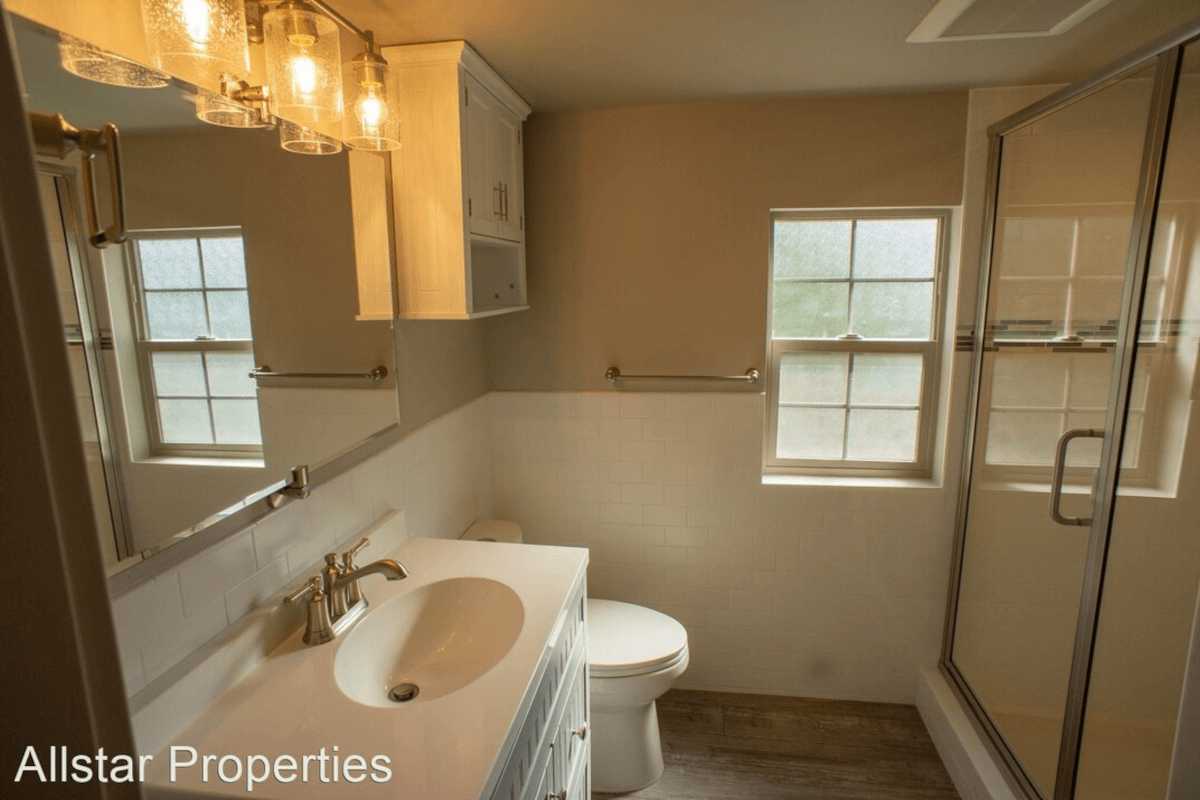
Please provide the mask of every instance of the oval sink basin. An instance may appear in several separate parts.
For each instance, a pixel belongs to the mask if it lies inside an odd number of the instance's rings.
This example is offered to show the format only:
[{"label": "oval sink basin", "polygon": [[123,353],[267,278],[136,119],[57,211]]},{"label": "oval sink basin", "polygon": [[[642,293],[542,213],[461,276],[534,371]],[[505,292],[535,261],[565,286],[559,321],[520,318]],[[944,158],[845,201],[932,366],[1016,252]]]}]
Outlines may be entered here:
[{"label": "oval sink basin", "polygon": [[[343,639],[334,657],[335,679],[340,689],[350,698],[364,705],[399,708],[451,694],[483,676],[504,657],[517,639],[524,621],[524,606],[515,592],[503,583],[484,578],[467,577],[437,581],[373,607]],[[413,699],[400,703],[388,697],[393,687],[413,683],[419,690]]]}]

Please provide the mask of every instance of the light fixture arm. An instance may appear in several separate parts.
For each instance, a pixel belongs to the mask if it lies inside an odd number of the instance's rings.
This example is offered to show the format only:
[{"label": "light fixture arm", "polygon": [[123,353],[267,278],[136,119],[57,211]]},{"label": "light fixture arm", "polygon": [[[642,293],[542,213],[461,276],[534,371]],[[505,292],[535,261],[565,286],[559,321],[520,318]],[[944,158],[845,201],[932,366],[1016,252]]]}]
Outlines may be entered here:
[{"label": "light fixture arm", "polygon": [[323,0],[303,0],[323,13],[336,23],[340,25],[351,32],[366,43],[370,47],[374,48],[373,34],[369,31],[365,31],[359,28]]}]

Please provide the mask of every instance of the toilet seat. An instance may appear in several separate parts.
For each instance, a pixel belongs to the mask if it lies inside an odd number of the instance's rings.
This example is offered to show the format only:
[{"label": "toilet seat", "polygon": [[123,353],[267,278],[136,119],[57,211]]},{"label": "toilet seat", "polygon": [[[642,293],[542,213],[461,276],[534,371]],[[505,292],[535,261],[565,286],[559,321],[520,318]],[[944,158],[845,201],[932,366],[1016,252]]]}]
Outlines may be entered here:
[{"label": "toilet seat", "polygon": [[667,615],[641,606],[611,600],[587,599],[589,673],[594,678],[611,678],[635,676],[670,669],[688,657],[687,632],[681,624]]}]

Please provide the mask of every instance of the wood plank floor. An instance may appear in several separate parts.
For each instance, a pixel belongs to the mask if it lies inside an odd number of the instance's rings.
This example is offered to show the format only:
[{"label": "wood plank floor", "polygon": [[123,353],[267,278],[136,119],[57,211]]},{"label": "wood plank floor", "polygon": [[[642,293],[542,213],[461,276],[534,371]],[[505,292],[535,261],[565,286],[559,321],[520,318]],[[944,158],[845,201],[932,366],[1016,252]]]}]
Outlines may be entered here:
[{"label": "wood plank floor", "polygon": [[914,706],[695,691],[671,690],[657,702],[665,765],[664,777],[650,787],[627,795],[594,794],[598,798],[618,797],[635,800],[960,800]]}]

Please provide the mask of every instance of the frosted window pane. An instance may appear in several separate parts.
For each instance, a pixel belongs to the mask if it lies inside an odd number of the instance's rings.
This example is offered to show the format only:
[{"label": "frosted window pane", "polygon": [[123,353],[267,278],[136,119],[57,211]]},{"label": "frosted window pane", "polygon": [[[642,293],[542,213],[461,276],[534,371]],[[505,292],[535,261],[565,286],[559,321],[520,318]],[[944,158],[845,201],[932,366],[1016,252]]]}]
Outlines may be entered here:
[{"label": "frosted window pane", "polygon": [[849,274],[851,223],[847,221],[776,221],[774,225],[774,272],[776,278],[846,278]]},{"label": "frosted window pane", "polygon": [[1069,357],[1046,350],[1038,349],[1031,352],[1005,351],[984,355],[991,368],[992,384],[991,406],[996,407],[1028,407],[1061,408],[1066,394],[1066,380],[1070,364]]},{"label": "frosted window pane", "polygon": [[209,334],[204,305],[204,294],[200,292],[152,292],[145,295],[147,317],[149,326],[149,338],[154,340],[191,339]]},{"label": "frosted window pane", "polygon": [[994,464],[1049,466],[1053,464],[1057,441],[1063,430],[1063,414],[1055,412],[997,412],[990,413],[988,424],[986,463]]},{"label": "frosted window pane", "polygon": [[906,220],[864,220],[858,222],[855,231],[853,276],[857,279],[902,277],[907,278],[930,278],[934,276],[937,248],[938,221],[934,219],[910,219]]},{"label": "frosted window pane", "polygon": [[1118,216],[1085,217],[1081,219],[1078,249],[1075,266],[1075,275],[1118,277],[1123,279],[1126,271],[1129,244],[1132,228],[1132,216]]},{"label": "frosted window pane", "polygon": [[211,288],[243,288],[247,285],[244,259],[243,242],[240,237],[221,237],[200,239],[206,285]]},{"label": "frosted window pane", "polygon": [[1073,218],[1035,217],[1028,218],[1014,217],[999,220],[995,264],[997,274],[1005,276],[1066,276],[1070,273],[1075,223]]},{"label": "frosted window pane", "polygon": [[256,397],[256,381],[248,376],[254,366],[252,353],[208,353],[206,356],[211,395],[221,397]]},{"label": "frosted window pane", "polygon": [[1108,404],[1111,377],[1113,365],[1112,352],[1099,352],[1069,356],[1072,363],[1071,372],[1071,384],[1069,396],[1069,407],[1074,410],[1091,409],[1105,409]]},{"label": "frosted window pane", "polygon": [[1120,304],[1124,280],[1109,278],[1096,278],[1094,279],[1076,279],[1072,284],[1070,318],[1079,335],[1087,339],[1115,340],[1116,335],[1116,324],[1120,314]]},{"label": "frosted window pane", "polygon": [[780,378],[780,403],[846,404],[846,384],[848,361],[848,354],[789,354],[781,355]]},{"label": "frosted window pane", "polygon": [[[1070,467],[1080,467],[1095,468],[1099,467],[1103,439],[1092,437],[1073,439],[1067,452],[1066,465]],[[1105,411],[1084,413],[1071,413],[1066,416],[1066,429],[1103,429],[1105,421]]]},{"label": "frosted window pane", "polygon": [[158,402],[163,442],[171,444],[194,443],[212,443],[212,433],[207,400],[160,399]]},{"label": "frosted window pane", "polygon": [[257,402],[253,400],[213,400],[212,404],[217,443],[226,444],[261,444],[261,432],[259,424]]},{"label": "frosted window pane", "polygon": [[918,412],[913,411],[852,408],[849,413],[846,458],[852,460],[906,462],[913,462],[916,458]]},{"label": "frosted window pane", "polygon": [[881,283],[859,284],[854,284],[852,331],[866,338],[901,339],[929,339],[931,334],[933,288],[931,283]]},{"label": "frosted window pane", "polygon": [[781,458],[837,460],[842,459],[842,444],[845,414],[845,409],[780,407],[777,430],[777,456]]},{"label": "frosted window pane", "polygon": [[196,240],[147,239],[137,241],[142,271],[143,288],[148,290],[159,289],[186,289],[201,288],[201,270]]},{"label": "frosted window pane", "polygon": [[[1037,322],[1045,325],[1057,333],[1061,333],[1066,313],[1066,301],[1069,283],[1065,280],[1038,280],[1001,278],[996,288],[993,301],[996,310],[989,314],[990,318],[1001,323],[1024,322]],[[996,333],[997,338],[1005,338],[1005,333],[1001,331]]]},{"label": "frosted window pane", "polygon": [[825,338],[838,336],[847,332],[847,315],[848,283],[778,283],[774,285],[773,302],[773,337],[778,338]]},{"label": "frosted window pane", "polygon": [[[855,354],[853,364],[851,391],[851,404],[855,406],[872,405],[905,406],[918,406],[920,401],[923,367],[923,357],[918,354]],[[852,427],[856,416],[852,412],[851,421]]]},{"label": "frosted window pane", "polygon": [[158,352],[151,354],[156,394],[161,397],[203,397],[207,395],[207,390],[201,353],[172,353]]},{"label": "frosted window pane", "polygon": [[251,339],[251,331],[248,301],[248,293],[244,291],[223,291],[207,293],[213,335],[219,339]]}]

